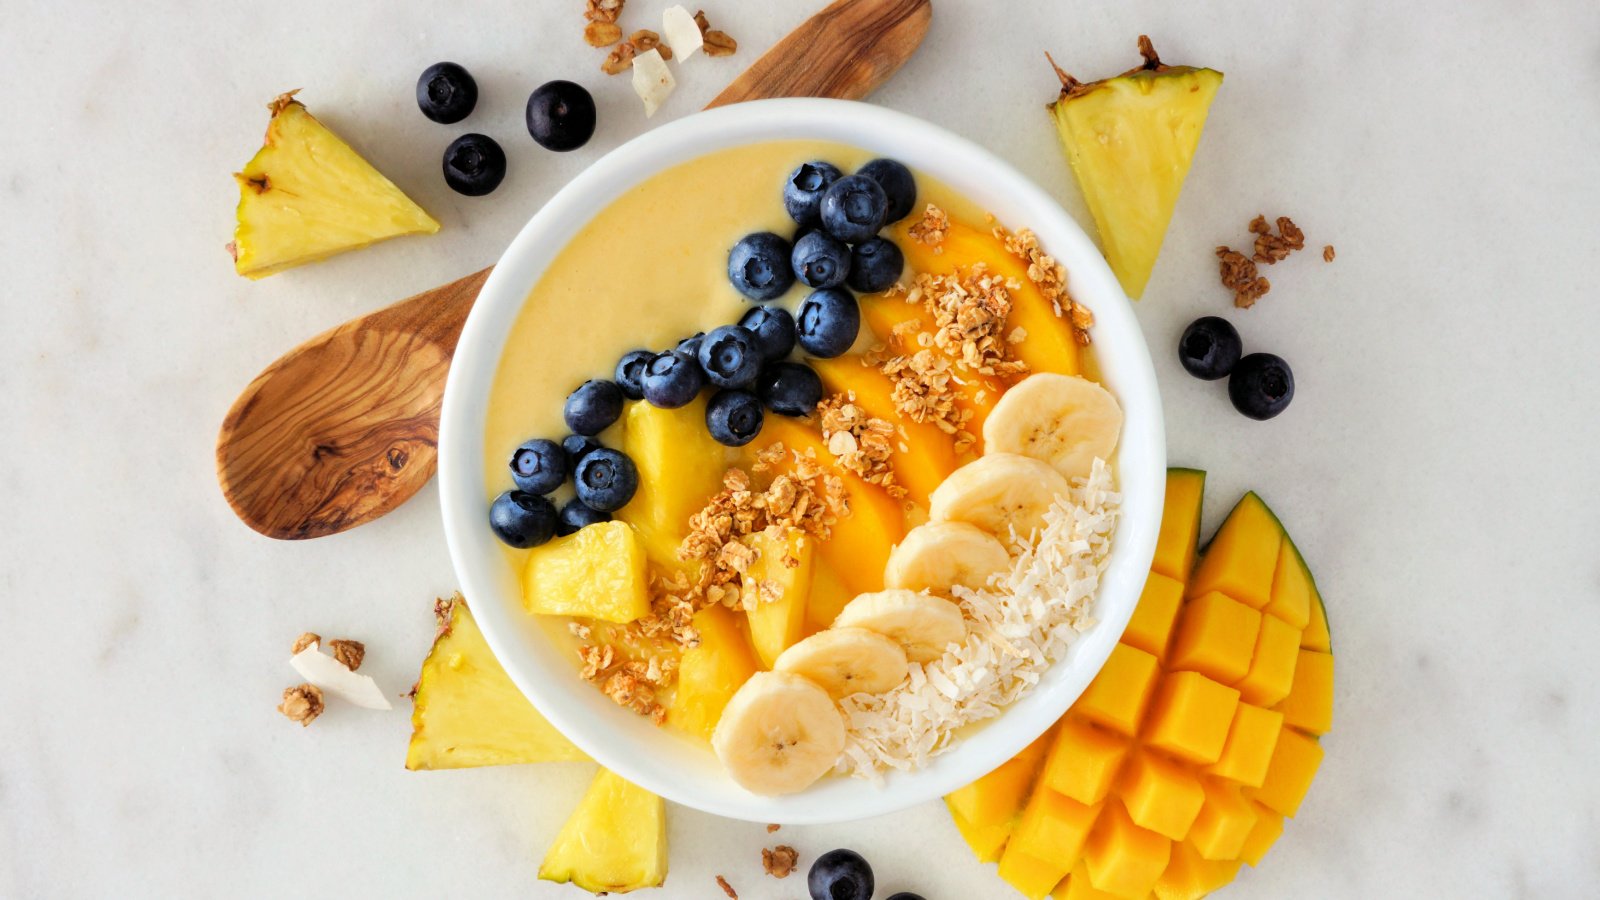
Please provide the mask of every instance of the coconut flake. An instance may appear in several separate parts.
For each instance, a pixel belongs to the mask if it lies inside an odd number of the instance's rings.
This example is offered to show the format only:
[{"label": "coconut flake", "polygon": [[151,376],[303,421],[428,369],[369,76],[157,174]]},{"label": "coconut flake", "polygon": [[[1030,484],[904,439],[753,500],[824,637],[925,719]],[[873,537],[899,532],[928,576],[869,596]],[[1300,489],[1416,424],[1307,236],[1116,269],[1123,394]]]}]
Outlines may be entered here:
[{"label": "coconut flake", "polygon": [[647,117],[652,116],[675,88],[675,81],[658,49],[652,49],[647,52],[634,57],[632,65],[632,86],[644,103]]},{"label": "coconut flake", "polygon": [[369,709],[384,710],[392,709],[392,705],[372,677],[354,672],[332,657],[321,652],[318,643],[313,643],[291,657],[290,664],[307,682],[354,705]]},{"label": "coconut flake", "polygon": [[662,34],[680,65],[691,55],[702,48],[704,44],[703,35],[692,14],[682,5],[676,5],[666,9],[663,14]]}]

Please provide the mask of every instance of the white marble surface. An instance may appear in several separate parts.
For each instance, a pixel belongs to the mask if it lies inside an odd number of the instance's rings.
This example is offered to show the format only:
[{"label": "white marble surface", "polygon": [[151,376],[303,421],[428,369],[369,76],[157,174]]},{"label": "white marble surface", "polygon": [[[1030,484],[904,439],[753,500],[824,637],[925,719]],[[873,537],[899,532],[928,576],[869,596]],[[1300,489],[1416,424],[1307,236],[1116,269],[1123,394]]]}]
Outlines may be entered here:
[{"label": "white marble surface", "polygon": [[[234,394],[275,355],[322,328],[488,263],[529,214],[574,171],[648,126],[624,79],[606,79],[579,37],[581,0],[430,3],[0,3],[0,590],[9,634],[0,699],[0,897],[573,896],[534,879],[538,859],[587,780],[580,764],[413,775],[401,769],[408,716],[338,708],[304,732],[273,713],[291,638],[304,628],[368,641],[367,669],[394,693],[410,685],[431,632],[430,598],[454,588],[431,489],[390,518],[343,536],[298,545],[266,541],[233,520],[212,478],[214,431]],[[1236,897],[1581,897],[1599,884],[1600,563],[1596,554],[1600,385],[1592,370],[1600,307],[1591,272],[1600,247],[1600,7],[1590,2],[1110,4],[941,0],[925,49],[876,100],[986,142],[1083,213],[1041,105],[1054,93],[1044,48],[1082,75],[1131,66],[1134,35],[1147,30],[1170,60],[1208,63],[1228,73],[1147,299],[1139,307],[1164,386],[1173,462],[1211,469],[1210,525],[1243,488],[1258,488],[1287,519],[1327,594],[1339,655],[1336,724],[1316,787],[1266,864],[1229,888]],[[258,144],[266,98],[290,87],[445,223],[437,237],[399,241],[255,284],[234,277],[221,247],[232,231],[233,172]],[[803,885],[761,875],[756,850],[781,838],[808,857],[839,844],[868,853],[886,890],[918,889],[931,899],[1012,896],[962,848],[942,809],[932,805],[874,821],[780,832],[672,809],[670,897],[714,897],[721,872],[749,899],[799,897]],[[1308,253],[1270,271],[1276,289],[1254,311],[1232,314],[1251,346],[1280,352],[1296,367],[1299,396],[1281,419],[1258,425],[1231,414],[1222,388],[1186,379],[1170,352],[1180,327],[1197,314],[1228,312],[1210,248],[1237,241],[1255,212],[1294,215],[1315,247],[1338,246],[1333,266]],[[815,4],[708,0],[713,19],[743,42],[733,60],[697,61],[658,119],[693,111]],[[528,90],[552,77],[577,77],[597,92],[602,126],[589,148],[564,156],[539,151],[520,124]],[[456,197],[438,177],[442,146],[469,127],[500,137],[511,157],[510,178],[488,199]],[[416,73],[445,57],[471,67],[484,89],[479,111],[461,127],[428,124],[411,100]],[[628,27],[654,22],[667,0],[631,0]]]}]

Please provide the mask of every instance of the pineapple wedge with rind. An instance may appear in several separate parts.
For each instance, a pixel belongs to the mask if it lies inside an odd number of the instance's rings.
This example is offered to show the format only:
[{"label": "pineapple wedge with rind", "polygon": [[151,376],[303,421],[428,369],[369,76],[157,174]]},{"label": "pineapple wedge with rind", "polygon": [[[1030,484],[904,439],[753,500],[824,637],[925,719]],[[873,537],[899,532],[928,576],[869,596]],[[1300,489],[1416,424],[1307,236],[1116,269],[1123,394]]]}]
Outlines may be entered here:
[{"label": "pineapple wedge with rind", "polygon": [[548,850],[539,870],[539,879],[572,884],[594,893],[622,893],[663,884],[668,870],[665,804],[661,798],[629,783],[608,770],[600,769],[589,789]]},{"label": "pineapple wedge with rind", "polygon": [[526,699],[493,656],[464,599],[459,595],[438,604],[439,631],[425,660],[416,687],[412,717],[413,731],[407,751],[406,769],[433,770],[527,763],[587,760],[586,755],[557,731]]},{"label": "pineapple wedge with rind", "polygon": [[234,240],[229,246],[238,274],[255,279],[396,236],[436,232],[441,225],[333,132],[312,116],[289,92],[277,98],[268,106],[272,113],[263,146],[235,178],[241,191]]},{"label": "pineapple wedge with rind", "polygon": [[1083,84],[1056,66],[1063,87],[1058,99],[1049,105],[1060,139],[1097,227],[1102,249],[1124,290],[1136,300],[1144,292],[1206,121],[1209,106],[1224,78],[1215,69],[1162,65],[1147,36],[1140,35],[1139,47],[1145,61],[1141,66],[1113,78]]}]

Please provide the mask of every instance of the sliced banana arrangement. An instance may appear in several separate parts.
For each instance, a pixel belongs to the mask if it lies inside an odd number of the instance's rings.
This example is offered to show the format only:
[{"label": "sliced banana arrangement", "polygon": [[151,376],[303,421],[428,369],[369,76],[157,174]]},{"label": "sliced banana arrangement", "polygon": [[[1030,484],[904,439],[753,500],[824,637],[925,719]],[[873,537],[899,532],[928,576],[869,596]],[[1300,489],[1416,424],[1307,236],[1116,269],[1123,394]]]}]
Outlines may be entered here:
[{"label": "sliced banana arrangement", "polygon": [[889,555],[884,576],[886,587],[929,592],[949,597],[952,589],[956,585],[975,590],[985,587],[992,576],[1006,572],[1011,564],[1005,545],[992,535],[967,522],[942,521],[922,524],[910,530]]},{"label": "sliced banana arrangement", "polygon": [[712,748],[731,777],[746,790],[763,795],[781,795],[805,789],[833,767],[845,744],[844,718],[827,692],[811,680],[792,673],[772,671],[753,674],[730,699],[711,737]]},{"label": "sliced banana arrangement", "polygon": [[1082,377],[1036,372],[1004,392],[983,424],[983,437],[987,451],[1022,455],[1048,463],[1067,479],[1088,476],[1096,458],[1109,460],[1118,443],[1124,415],[1115,398],[1103,386]]},{"label": "sliced banana arrangement", "polygon": [[1046,514],[1058,497],[1068,494],[1070,486],[1066,478],[1052,466],[1037,459],[1012,453],[986,452],[984,456],[956,470],[930,495],[929,519],[936,522],[966,522],[1009,544],[1014,538],[1025,539],[1043,526]]},{"label": "sliced banana arrangement", "polygon": [[906,677],[908,669],[907,653],[895,641],[877,632],[855,627],[833,627],[812,635],[784,650],[774,664],[774,671],[788,672],[805,677],[823,688],[835,700],[857,693],[882,693],[894,688]]},{"label": "sliced banana arrangement", "polygon": [[833,624],[834,628],[856,627],[876,632],[898,643],[912,662],[928,662],[939,658],[950,644],[960,642],[966,636],[966,622],[959,606],[950,600],[902,589],[891,589],[857,596],[840,611]]}]

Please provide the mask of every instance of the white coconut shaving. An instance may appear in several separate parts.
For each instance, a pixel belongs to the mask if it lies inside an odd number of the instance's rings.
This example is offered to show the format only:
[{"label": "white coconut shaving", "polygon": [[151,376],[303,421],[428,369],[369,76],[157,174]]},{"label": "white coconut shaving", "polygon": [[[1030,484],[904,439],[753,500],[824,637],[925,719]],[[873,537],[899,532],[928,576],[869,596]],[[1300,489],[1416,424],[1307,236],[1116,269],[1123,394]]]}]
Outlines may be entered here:
[{"label": "white coconut shaving", "polygon": [[911,665],[907,681],[883,695],[857,694],[840,701],[847,725],[847,742],[835,770],[876,781],[889,769],[916,770],[950,747],[960,729],[996,716],[1032,690],[1045,670],[1064,657],[1075,638],[1094,624],[1092,606],[1107,562],[1121,502],[1109,465],[1097,458],[1088,477],[1075,480],[1069,495],[1059,498],[1045,516],[1045,526],[1035,538],[1023,541],[1009,571],[978,591],[956,586],[953,592],[969,623],[966,641],[951,646],[939,660]]},{"label": "white coconut shaving", "polygon": [[318,642],[313,642],[290,658],[290,664],[306,681],[324,691],[360,707],[379,710],[392,710],[392,705],[372,677],[352,671],[345,664],[321,652]]}]

